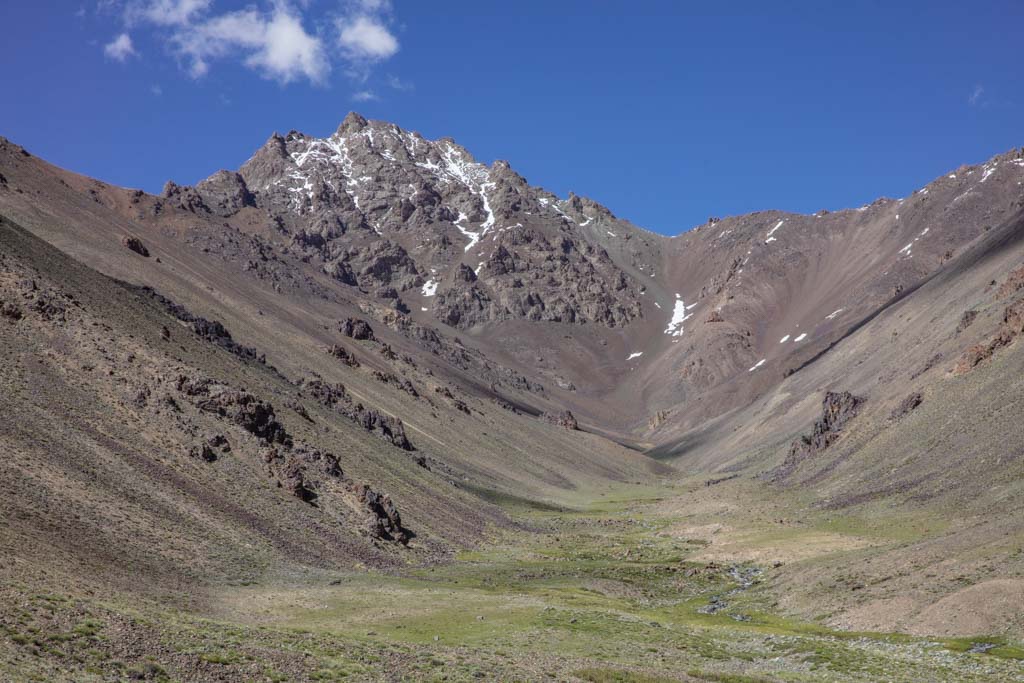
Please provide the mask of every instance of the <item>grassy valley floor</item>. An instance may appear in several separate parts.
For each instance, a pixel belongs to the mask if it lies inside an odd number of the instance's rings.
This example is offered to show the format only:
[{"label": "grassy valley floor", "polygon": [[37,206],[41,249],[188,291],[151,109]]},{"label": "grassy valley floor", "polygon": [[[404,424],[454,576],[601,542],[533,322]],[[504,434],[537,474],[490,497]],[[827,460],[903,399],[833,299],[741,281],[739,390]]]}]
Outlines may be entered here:
[{"label": "grassy valley floor", "polygon": [[504,504],[523,529],[499,531],[489,543],[444,565],[412,567],[387,575],[365,572],[271,571],[256,584],[218,587],[201,613],[112,599],[32,592],[26,585],[3,588],[3,620],[0,632],[0,680],[231,680],[262,681],[407,680],[736,681],[1024,681],[1024,648],[1006,637],[942,638],[832,630],[816,621],[784,617],[772,582],[788,563],[808,563],[904,542],[905,533],[867,523],[839,523],[827,517],[787,526],[785,504],[759,498],[751,483],[731,482],[709,487],[697,480],[656,490],[627,487],[576,493],[560,507],[505,499]]}]

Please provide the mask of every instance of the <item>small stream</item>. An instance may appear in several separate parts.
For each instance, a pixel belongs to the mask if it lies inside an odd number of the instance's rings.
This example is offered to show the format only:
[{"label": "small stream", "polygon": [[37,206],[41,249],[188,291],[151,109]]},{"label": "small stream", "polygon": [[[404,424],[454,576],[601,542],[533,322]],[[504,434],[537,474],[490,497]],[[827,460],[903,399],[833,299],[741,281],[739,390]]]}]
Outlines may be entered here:
[{"label": "small stream", "polygon": [[[759,567],[734,565],[727,570],[727,574],[737,583],[736,587],[725,593],[712,596],[707,605],[698,609],[699,614],[717,614],[727,610],[730,604],[727,598],[747,590],[754,585],[760,582],[762,571]],[[750,616],[726,613],[729,617],[737,621],[750,621]]]}]

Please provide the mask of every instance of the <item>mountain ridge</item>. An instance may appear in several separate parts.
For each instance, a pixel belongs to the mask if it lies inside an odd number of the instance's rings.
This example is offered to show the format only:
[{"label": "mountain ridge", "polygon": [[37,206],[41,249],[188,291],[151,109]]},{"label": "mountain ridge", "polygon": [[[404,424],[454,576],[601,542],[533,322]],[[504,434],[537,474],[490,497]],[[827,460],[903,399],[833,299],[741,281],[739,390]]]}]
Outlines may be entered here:
[{"label": "mountain ridge", "polygon": [[[763,628],[777,629],[802,653],[849,642],[850,630],[900,632],[899,638],[856,635],[857,648],[900,648],[900,663],[920,679],[1005,673],[1013,663],[949,654],[961,644],[933,639],[968,635],[1012,658],[1021,633],[1024,451],[1024,382],[1024,149],[945,174],[912,195],[848,210],[803,215],[771,210],[714,220],[671,239],[644,231],[574,194],[561,200],[497,162],[485,167],[452,141],[424,141],[389,124],[348,117],[331,143],[293,133],[272,136],[238,171],[220,171],[191,187],[169,182],[160,196],[113,186],[53,166],[0,139],[0,414],[0,517],[0,648],[17,672],[78,671],[61,653],[20,651],[17,611],[45,600],[31,619],[63,619],[60,633],[71,632],[102,595],[106,639],[89,645],[145,667],[137,642],[197,616],[226,620],[226,629],[269,625],[267,651],[299,681],[309,677],[283,625],[321,623],[323,605],[345,595],[345,637],[331,635],[329,649],[385,634],[390,647],[418,638],[440,653],[444,619],[404,613],[441,595],[462,601],[452,617],[490,638],[557,633],[579,639],[581,620],[623,616],[600,636],[638,625],[624,646],[644,645],[645,671],[669,661],[646,648],[700,632],[764,652],[729,672],[807,670],[803,655],[766,649]],[[243,659],[206,654],[205,635],[162,659],[186,680],[262,675]],[[370,664],[366,678],[415,678],[417,667],[404,661]],[[541,661],[568,679],[579,678],[580,662],[557,651]],[[513,657],[508,678],[530,678],[536,657]],[[858,681],[876,674],[839,668],[837,678]],[[257,661],[249,629],[236,646]],[[702,643],[685,657],[718,662]],[[105,678],[123,677],[120,668],[98,661]],[[127,618],[134,608],[153,616],[143,625]],[[528,626],[504,618],[511,604]],[[497,598],[493,611],[467,611]]]}]

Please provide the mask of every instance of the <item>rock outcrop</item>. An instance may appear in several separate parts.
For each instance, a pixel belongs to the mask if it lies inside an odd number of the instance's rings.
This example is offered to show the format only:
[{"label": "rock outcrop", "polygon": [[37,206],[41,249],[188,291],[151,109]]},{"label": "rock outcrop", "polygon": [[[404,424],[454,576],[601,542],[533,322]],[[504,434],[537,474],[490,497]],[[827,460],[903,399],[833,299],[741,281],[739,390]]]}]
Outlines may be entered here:
[{"label": "rock outcrop", "polygon": [[541,414],[541,419],[554,425],[570,430],[579,430],[578,422],[572,412],[568,410],[564,410],[557,413],[552,413],[546,412]]},{"label": "rock outcrop", "polygon": [[370,324],[364,320],[352,318],[348,318],[338,324],[338,331],[345,336],[356,340],[377,341]]},{"label": "rock outcrop", "polygon": [[840,437],[844,427],[857,416],[865,402],[864,398],[855,396],[848,391],[838,392],[828,391],[822,402],[822,416],[815,421],[810,434],[801,436],[791,443],[789,452],[782,465],[772,473],[775,479],[783,478],[792,472],[799,463],[815,457],[827,449]]},{"label": "rock outcrop", "polygon": [[141,256],[148,258],[150,254],[148,249],[138,237],[132,236],[124,236],[122,239],[122,245],[131,251]]}]

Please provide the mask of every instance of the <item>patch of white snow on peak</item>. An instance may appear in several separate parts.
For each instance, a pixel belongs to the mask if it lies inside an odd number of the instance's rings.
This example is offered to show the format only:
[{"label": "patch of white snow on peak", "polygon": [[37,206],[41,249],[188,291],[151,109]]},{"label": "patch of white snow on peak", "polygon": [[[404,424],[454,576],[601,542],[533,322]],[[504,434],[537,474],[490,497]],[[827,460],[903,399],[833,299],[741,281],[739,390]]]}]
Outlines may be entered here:
[{"label": "patch of white snow on peak", "polygon": [[464,251],[471,249],[488,230],[494,226],[495,218],[489,202],[488,191],[495,187],[495,183],[490,181],[490,170],[485,166],[475,161],[465,151],[446,141],[439,149],[441,163],[430,161],[415,164],[431,172],[444,184],[458,183],[464,186],[480,199],[486,218],[477,231],[468,230],[458,224],[463,220],[461,213],[456,225],[470,241]]},{"label": "patch of white snow on peak", "polygon": [[469,242],[463,251],[467,252],[480,240],[481,233],[468,230],[460,223],[468,220],[468,216],[463,212],[460,211],[459,215],[454,224],[457,229],[465,236],[469,239]]},{"label": "patch of white snow on peak", "polygon": [[990,175],[991,176],[996,170],[999,162],[994,162],[990,167],[987,163],[983,168],[983,174],[980,182],[984,183]]},{"label": "patch of white snow on peak", "polygon": [[609,236],[615,237],[618,236],[614,233],[610,231],[606,231]]},{"label": "patch of white snow on peak", "polygon": [[762,359],[759,361],[754,365],[748,369],[748,372],[752,372],[756,370],[766,362],[766,359]]},{"label": "patch of white snow on peak", "polygon": [[584,227],[593,221],[593,217],[589,216],[587,216],[585,221],[579,224],[580,227]]},{"label": "patch of white snow on peak", "polygon": [[906,244],[901,250],[900,248],[899,253],[904,253],[909,256],[911,253],[913,242]]},{"label": "patch of white snow on peak", "polygon": [[827,320],[833,320],[840,313],[845,309],[841,308],[837,309],[826,317]]},{"label": "patch of white snow on peak", "polygon": [[766,235],[765,242],[766,244],[777,240],[772,235],[784,224],[784,219],[781,219]]},{"label": "patch of white snow on peak", "polygon": [[421,310],[423,312],[427,312],[429,309],[426,307],[421,307],[420,311]]},{"label": "patch of white snow on peak", "polygon": [[924,236],[925,235],[929,232],[930,228],[925,228],[920,234],[920,236]]},{"label": "patch of white snow on peak", "polygon": [[630,360],[639,357],[643,355],[643,352],[635,352],[630,354],[627,358],[627,360]]},{"label": "patch of white snow on peak", "polygon": [[797,343],[801,341],[807,337],[807,333],[801,333],[800,335],[796,337],[792,342]]},{"label": "patch of white snow on peak", "polygon": [[790,335],[787,334],[779,340],[780,345],[781,344],[784,343],[790,339]]},{"label": "patch of white snow on peak", "polygon": [[432,280],[428,280],[421,289],[422,295],[426,297],[430,297],[436,294],[437,289],[439,282]]},{"label": "patch of white snow on peak", "polygon": [[674,306],[672,317],[669,322],[664,332],[667,335],[679,337],[683,334],[683,323],[693,314],[687,314],[685,302],[676,293],[676,300]]}]

